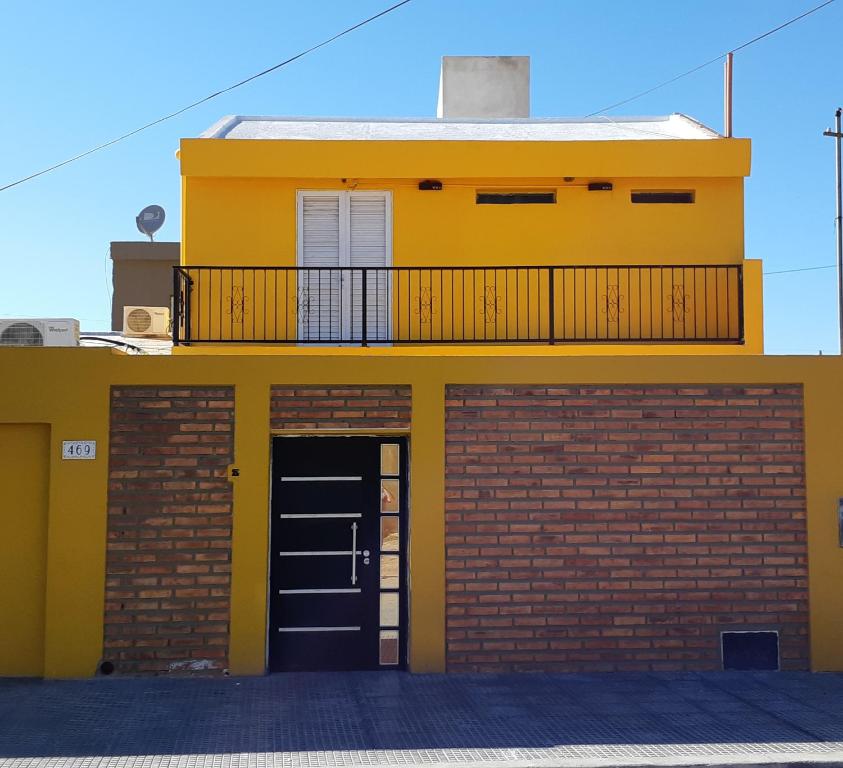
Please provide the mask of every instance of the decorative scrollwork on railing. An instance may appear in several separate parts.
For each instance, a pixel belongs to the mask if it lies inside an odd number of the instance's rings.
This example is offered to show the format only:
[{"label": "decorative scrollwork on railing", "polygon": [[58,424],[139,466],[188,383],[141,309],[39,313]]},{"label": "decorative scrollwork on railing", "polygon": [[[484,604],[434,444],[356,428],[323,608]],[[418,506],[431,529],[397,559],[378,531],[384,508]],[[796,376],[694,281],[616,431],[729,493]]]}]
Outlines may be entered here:
[{"label": "decorative scrollwork on railing", "polygon": [[602,311],[607,317],[607,321],[611,323],[616,323],[619,319],[619,315],[625,312],[624,304],[625,296],[619,292],[619,286],[611,284],[607,286],[607,292],[602,297],[604,305]]},{"label": "decorative scrollwork on railing", "polygon": [[309,289],[306,285],[298,288],[297,292],[289,298],[295,303],[296,311],[296,315],[301,328],[305,331],[307,330],[311,316],[311,311],[312,297]]},{"label": "decorative scrollwork on railing", "polygon": [[484,290],[484,295],[478,299],[481,306],[479,312],[484,318],[486,323],[491,323],[495,322],[497,316],[501,314],[500,300],[500,296],[495,290],[494,286],[486,286]]},{"label": "decorative scrollwork on railing", "polygon": [[673,284],[671,294],[667,296],[668,304],[665,312],[672,313],[674,321],[679,322],[684,322],[686,313],[690,312],[691,297],[687,294],[683,285],[677,284]]},{"label": "decorative scrollwork on railing", "polygon": [[229,314],[234,322],[240,324],[242,323],[245,315],[248,314],[247,306],[248,298],[244,293],[242,286],[234,285],[232,288],[232,293],[227,297],[228,305],[226,313]]},{"label": "decorative scrollwork on railing", "polygon": [[430,288],[421,288],[419,294],[414,300],[416,307],[414,311],[419,317],[421,324],[429,324],[436,311],[435,307],[436,301],[436,297],[432,296]]}]

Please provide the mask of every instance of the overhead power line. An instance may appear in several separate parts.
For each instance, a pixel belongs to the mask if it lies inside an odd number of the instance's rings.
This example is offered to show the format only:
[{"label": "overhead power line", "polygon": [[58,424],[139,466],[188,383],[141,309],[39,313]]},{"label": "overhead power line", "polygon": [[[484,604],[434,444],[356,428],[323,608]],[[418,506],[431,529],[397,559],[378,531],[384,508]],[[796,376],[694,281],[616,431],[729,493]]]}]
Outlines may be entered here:
[{"label": "overhead power line", "polygon": [[734,53],[746,48],[776,33],[833,3],[836,0],[824,0],[826,1],[785,22],[715,57],[686,71],[621,101],[616,102],[584,116],[592,117],[622,106],[638,99],[699,71],[723,59],[729,52]]},{"label": "overhead power line", "polygon": [[184,107],[92,148],[56,164],[0,187],[1,192],[46,174],[125,140],[152,127],[172,119],[194,108],[257,79],[273,72],[319,49],[384,16],[411,2],[411,0],[401,0],[401,1],[307,49],[262,71],[248,77],[236,83],[208,95]]},{"label": "overhead power line", "polygon": [[773,271],[764,272],[763,276],[794,273],[827,269],[836,268],[837,264],[832,264],[830,265],[826,265],[809,267],[797,268]]}]

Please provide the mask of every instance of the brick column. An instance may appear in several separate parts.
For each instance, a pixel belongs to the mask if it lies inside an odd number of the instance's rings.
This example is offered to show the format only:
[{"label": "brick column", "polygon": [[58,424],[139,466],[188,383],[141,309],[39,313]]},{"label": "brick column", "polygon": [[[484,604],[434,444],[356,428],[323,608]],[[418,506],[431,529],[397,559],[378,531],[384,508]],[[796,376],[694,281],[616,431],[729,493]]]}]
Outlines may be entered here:
[{"label": "brick column", "polygon": [[232,494],[225,467],[233,461],[233,390],[229,387],[155,387],[112,387],[104,647],[103,659],[112,662],[119,673],[219,673],[228,667]]}]

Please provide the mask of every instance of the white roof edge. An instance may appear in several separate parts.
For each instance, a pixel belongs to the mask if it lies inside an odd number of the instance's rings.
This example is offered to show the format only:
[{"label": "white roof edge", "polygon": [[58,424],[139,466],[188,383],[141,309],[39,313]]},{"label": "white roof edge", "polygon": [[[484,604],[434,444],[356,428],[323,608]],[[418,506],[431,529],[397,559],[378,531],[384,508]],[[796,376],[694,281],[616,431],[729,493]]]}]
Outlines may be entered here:
[{"label": "white roof edge", "polygon": [[[620,116],[616,118],[608,116],[487,119],[453,119],[429,117],[412,117],[408,118],[392,117],[379,118],[236,115],[224,116],[201,134],[198,138],[209,139],[219,139],[234,138],[229,135],[241,124],[258,122],[280,124],[289,123],[337,124],[408,125],[499,125],[503,126],[602,125],[616,125],[620,126],[638,123],[668,123],[672,121],[684,122],[709,138],[722,138],[722,135],[690,116],[680,113],[673,113],[669,115],[651,116]],[[675,137],[679,139],[685,139],[690,137]]]},{"label": "white roof edge", "polygon": [[247,118],[236,115],[228,115],[223,117],[199,135],[199,138],[225,138],[228,132],[238,124]]},{"label": "white roof edge", "polygon": [[725,138],[725,136],[717,131],[691,116],[683,113],[674,113],[673,116],[684,120],[704,131],[708,132],[717,138]]}]

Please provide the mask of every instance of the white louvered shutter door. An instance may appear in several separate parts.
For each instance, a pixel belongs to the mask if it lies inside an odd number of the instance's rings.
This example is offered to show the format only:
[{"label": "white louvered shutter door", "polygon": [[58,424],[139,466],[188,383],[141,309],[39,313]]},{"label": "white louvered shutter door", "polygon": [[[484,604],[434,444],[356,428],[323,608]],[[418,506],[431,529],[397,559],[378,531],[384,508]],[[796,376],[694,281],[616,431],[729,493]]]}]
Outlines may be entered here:
[{"label": "white louvered shutter door", "polygon": [[390,296],[391,278],[386,268],[390,263],[390,207],[389,193],[351,192],[349,207],[349,266],[357,269],[352,273],[351,296],[352,312],[351,327],[352,339],[362,339],[362,309],[363,275],[358,268],[369,267],[367,274],[367,339],[372,341],[387,340],[390,334]]},{"label": "white louvered shutter door", "polygon": [[301,193],[299,200],[300,260],[298,275],[298,321],[300,325],[299,336],[302,340],[319,339],[327,341],[341,339],[341,277],[338,269],[317,270],[313,267],[327,267],[336,268],[341,266],[342,240],[340,193],[322,194]]}]

